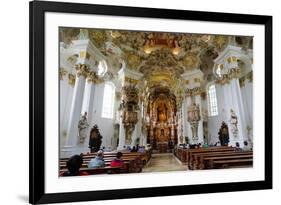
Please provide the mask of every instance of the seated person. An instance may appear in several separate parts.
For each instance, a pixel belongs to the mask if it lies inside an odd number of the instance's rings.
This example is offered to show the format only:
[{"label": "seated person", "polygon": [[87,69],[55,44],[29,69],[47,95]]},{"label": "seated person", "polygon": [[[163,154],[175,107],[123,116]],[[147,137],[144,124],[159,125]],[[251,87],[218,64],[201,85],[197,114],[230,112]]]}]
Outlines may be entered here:
[{"label": "seated person", "polygon": [[204,148],[208,148],[209,147],[207,143],[204,143],[202,147]]},{"label": "seated person", "polygon": [[125,164],[124,163],[122,159],[122,155],[123,156],[122,152],[117,152],[116,157],[115,159],[111,161],[110,166],[113,167],[121,167]]},{"label": "seated person", "polygon": [[189,147],[191,149],[195,149],[196,148],[196,144],[190,144]]},{"label": "seated person", "polygon": [[143,153],[145,152],[145,147],[143,146],[139,146],[138,152]]},{"label": "seated person", "polygon": [[83,171],[79,171],[79,170],[81,167],[83,163],[83,159],[81,155],[75,155],[70,158],[69,159],[67,162],[67,167],[68,171],[63,172],[59,175],[62,176],[82,176],[89,175],[88,172]]},{"label": "seated person", "polygon": [[140,147],[138,143],[136,146],[136,150],[138,153],[138,151]]},{"label": "seated person", "polygon": [[236,142],[235,151],[241,151],[240,145],[239,142]]},{"label": "seated person", "polygon": [[137,150],[135,146],[133,146],[133,149],[132,147],[131,152],[137,152]]},{"label": "seated person", "polygon": [[104,167],[105,165],[105,163],[103,157],[103,151],[101,150],[100,149],[97,153],[96,157],[90,160],[89,165],[88,163],[88,168],[97,168]]},{"label": "seated person", "polygon": [[252,147],[251,149],[248,145],[248,142],[246,141],[244,141],[244,147],[241,149],[244,151],[252,151]]}]

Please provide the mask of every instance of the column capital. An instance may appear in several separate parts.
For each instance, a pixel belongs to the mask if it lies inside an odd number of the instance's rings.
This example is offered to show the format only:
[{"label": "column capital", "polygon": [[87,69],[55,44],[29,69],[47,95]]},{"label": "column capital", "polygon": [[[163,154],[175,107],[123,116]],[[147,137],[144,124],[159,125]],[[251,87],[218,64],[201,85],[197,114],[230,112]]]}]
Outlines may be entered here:
[{"label": "column capital", "polygon": [[231,80],[235,79],[239,79],[239,78],[241,74],[241,69],[237,67],[238,68],[232,68],[228,70],[228,72],[217,77],[216,82],[218,84],[222,85],[229,84]]},{"label": "column capital", "polygon": [[89,69],[87,65],[85,64],[76,64],[75,67],[77,74],[78,77],[83,76],[86,78],[89,72]]},{"label": "column capital", "polygon": [[92,71],[89,71],[87,74],[87,82],[89,83],[98,84],[104,81],[102,80],[104,79],[102,79],[98,76],[96,72]]},{"label": "column capital", "polygon": [[66,75],[67,75],[68,71],[65,69],[61,67],[59,70],[59,79],[62,80],[63,80]]},{"label": "column capital", "polygon": [[73,74],[69,73],[68,76],[68,80],[69,86],[70,84],[73,88],[74,87],[76,80],[76,76]]},{"label": "column capital", "polygon": [[203,89],[199,86],[197,87],[195,87],[191,89],[187,88],[185,92],[186,96],[188,97],[192,96],[201,95],[201,94],[203,91]]}]

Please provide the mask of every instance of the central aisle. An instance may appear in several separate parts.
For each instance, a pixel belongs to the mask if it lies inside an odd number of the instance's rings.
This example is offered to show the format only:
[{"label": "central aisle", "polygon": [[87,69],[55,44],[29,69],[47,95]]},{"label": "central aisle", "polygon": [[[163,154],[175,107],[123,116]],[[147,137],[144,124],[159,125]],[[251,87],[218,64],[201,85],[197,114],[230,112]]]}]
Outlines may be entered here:
[{"label": "central aisle", "polygon": [[148,164],[144,167],[142,172],[153,172],[180,171],[185,171],[187,170],[187,166],[182,164],[179,160],[177,160],[175,156],[171,153],[166,153],[162,154],[152,154],[152,157]]}]

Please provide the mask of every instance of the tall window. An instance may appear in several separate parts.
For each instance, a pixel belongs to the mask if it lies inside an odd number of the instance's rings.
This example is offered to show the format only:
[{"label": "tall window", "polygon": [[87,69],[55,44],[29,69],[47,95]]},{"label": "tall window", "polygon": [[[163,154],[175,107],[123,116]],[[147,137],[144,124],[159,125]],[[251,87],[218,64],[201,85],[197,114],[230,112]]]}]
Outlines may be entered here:
[{"label": "tall window", "polygon": [[103,102],[102,111],[102,117],[104,118],[108,118],[113,119],[114,104],[115,88],[113,84],[111,83],[105,83],[104,88]]},{"label": "tall window", "polygon": [[214,84],[212,85],[210,85],[208,89],[208,93],[209,107],[209,116],[214,116],[218,115],[218,109],[217,102],[216,89]]}]

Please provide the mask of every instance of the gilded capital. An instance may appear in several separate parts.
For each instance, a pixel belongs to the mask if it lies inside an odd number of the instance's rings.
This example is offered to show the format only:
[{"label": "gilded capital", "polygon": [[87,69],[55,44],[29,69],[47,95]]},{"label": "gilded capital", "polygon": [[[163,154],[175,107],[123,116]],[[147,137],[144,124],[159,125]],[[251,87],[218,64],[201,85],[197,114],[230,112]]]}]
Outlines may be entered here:
[{"label": "gilded capital", "polygon": [[61,80],[65,79],[64,78],[67,74],[67,70],[63,69],[65,68],[60,68],[59,73],[59,79]]},{"label": "gilded capital", "polygon": [[89,72],[89,69],[87,65],[83,64],[78,64],[74,66],[76,67],[75,68],[77,72],[77,76],[80,77],[81,75],[85,77],[86,78]]},{"label": "gilded capital", "polygon": [[226,74],[223,74],[217,78],[216,83],[220,84],[221,85],[228,84],[232,79],[239,78],[239,77],[241,73],[241,69],[239,68],[231,68],[231,70],[230,68]]},{"label": "gilded capital", "polygon": [[186,96],[189,96],[187,97],[192,96],[201,95],[202,93],[203,92],[201,87],[197,87],[190,89],[186,89]]},{"label": "gilded capital", "polygon": [[87,73],[87,82],[89,83],[98,84],[104,81],[95,73],[97,72],[91,71]]},{"label": "gilded capital", "polygon": [[76,76],[70,73],[68,75],[68,82],[70,86],[71,84],[72,88],[75,84],[76,78]]},{"label": "gilded capital", "polygon": [[243,78],[242,76],[239,80],[240,87],[244,87],[245,85],[245,75]]},{"label": "gilded capital", "polygon": [[250,82],[254,81],[253,80],[253,71],[250,71],[246,76],[247,80]]}]

